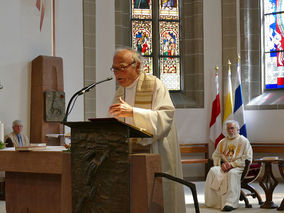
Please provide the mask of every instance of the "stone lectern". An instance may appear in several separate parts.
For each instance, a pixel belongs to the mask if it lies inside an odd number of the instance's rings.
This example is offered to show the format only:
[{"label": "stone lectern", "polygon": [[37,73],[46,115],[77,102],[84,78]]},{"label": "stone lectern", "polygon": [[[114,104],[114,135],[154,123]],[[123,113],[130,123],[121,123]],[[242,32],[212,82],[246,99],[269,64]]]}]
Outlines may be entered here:
[{"label": "stone lectern", "polygon": [[68,122],[65,124],[71,128],[71,139],[72,143],[71,150],[71,165],[72,187],[72,213],[82,212],[103,213],[146,213],[150,212],[161,213],[163,212],[162,184],[160,179],[154,179],[154,173],[161,171],[161,161],[159,155],[151,154],[130,154],[129,149],[129,138],[139,138],[152,137],[149,133],[119,121],[113,118],[103,118],[99,119],[94,119],[90,122]]}]

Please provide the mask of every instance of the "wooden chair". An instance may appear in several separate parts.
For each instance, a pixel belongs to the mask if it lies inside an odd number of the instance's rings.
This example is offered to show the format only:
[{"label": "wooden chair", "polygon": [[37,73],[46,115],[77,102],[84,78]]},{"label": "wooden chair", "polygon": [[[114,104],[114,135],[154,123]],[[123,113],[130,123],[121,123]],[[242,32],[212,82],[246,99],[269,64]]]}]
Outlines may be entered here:
[{"label": "wooden chair", "polygon": [[[279,164],[279,170],[282,177],[284,180],[284,161],[280,161]],[[278,210],[284,210],[284,197],[279,207],[278,206]]]},{"label": "wooden chair", "polygon": [[[246,160],[245,163],[245,167],[242,174],[241,181],[241,190],[240,199],[241,201],[244,200],[246,209],[247,208],[252,208],[252,206],[249,202],[247,198],[247,196],[251,196],[258,199],[259,205],[263,204],[262,198],[261,197],[257,190],[252,186],[249,184],[255,181],[259,176],[261,173],[261,168],[262,170],[261,163],[254,162],[252,163],[248,160]],[[249,191],[251,193],[246,193],[242,190],[245,189]],[[212,164],[213,166],[213,161]]]},{"label": "wooden chair", "polygon": [[158,177],[162,177],[184,185],[190,188],[190,190],[191,190],[194,201],[195,211],[196,213],[200,213],[198,201],[197,197],[197,193],[195,184],[184,180],[173,176],[165,173],[155,173],[155,178]]},{"label": "wooden chair", "polygon": [[[258,200],[259,205],[263,204],[261,197],[256,189],[249,184],[253,182],[259,177],[259,176],[261,172],[262,166],[261,168],[261,163],[255,162],[250,163],[249,159],[245,161],[245,166],[244,170],[242,174],[241,181],[241,191],[240,200],[244,200],[246,208],[252,208],[252,206],[249,202],[247,198],[247,196],[252,196],[253,198],[257,198]],[[249,191],[251,193],[247,193],[247,194],[242,190],[245,189]]]}]

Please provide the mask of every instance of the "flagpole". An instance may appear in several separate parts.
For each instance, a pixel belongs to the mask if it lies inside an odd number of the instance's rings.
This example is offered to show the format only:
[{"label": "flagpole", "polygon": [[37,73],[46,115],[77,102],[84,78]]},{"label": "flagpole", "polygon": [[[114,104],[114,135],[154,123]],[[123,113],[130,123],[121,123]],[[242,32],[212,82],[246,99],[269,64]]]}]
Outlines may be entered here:
[{"label": "flagpole", "polygon": [[221,139],[224,137],[222,133],[222,126],[221,115],[220,102],[219,87],[218,72],[219,68],[216,64],[215,69],[215,83],[213,87],[214,87],[214,97],[212,103],[212,107],[210,125],[209,124],[210,129],[210,133],[209,137],[212,142],[214,143],[215,147],[215,149]]},{"label": "flagpole", "polygon": [[[231,74],[231,63],[229,59],[228,62],[228,70],[227,83],[227,87],[225,93],[225,100],[223,120],[223,126],[227,120],[232,120],[234,116],[233,113],[233,106],[232,91]],[[224,132],[223,132],[224,134],[226,133]]]},{"label": "flagpole", "polygon": [[218,74],[219,68],[217,65],[215,66],[216,74]]},{"label": "flagpole", "polygon": [[240,128],[240,134],[246,137],[247,137],[246,122],[245,123],[244,110],[243,98],[241,82],[240,63],[240,56],[238,53],[237,62],[237,86],[235,90],[235,94],[234,109],[234,118],[239,122]]}]

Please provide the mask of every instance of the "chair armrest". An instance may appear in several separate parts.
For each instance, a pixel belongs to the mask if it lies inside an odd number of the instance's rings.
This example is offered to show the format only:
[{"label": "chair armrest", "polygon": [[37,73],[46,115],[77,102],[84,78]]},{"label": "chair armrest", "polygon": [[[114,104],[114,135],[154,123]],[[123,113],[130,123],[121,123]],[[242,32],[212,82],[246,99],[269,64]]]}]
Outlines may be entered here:
[{"label": "chair armrest", "polygon": [[246,159],[245,161],[245,165],[241,178],[241,180],[245,179],[243,178],[246,177],[247,173],[248,175],[249,169],[251,162],[250,160]]}]

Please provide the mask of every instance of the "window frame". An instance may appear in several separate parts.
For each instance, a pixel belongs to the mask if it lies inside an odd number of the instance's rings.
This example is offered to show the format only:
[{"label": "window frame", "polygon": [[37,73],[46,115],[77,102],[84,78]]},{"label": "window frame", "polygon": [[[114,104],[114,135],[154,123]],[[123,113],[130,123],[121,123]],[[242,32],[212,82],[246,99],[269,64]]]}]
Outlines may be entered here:
[{"label": "window frame", "polygon": [[284,16],[284,10],[282,11],[269,13],[265,13],[265,3],[264,5],[265,0],[262,0],[260,5],[261,17],[261,58],[262,58],[261,65],[261,74],[262,90],[263,92],[282,91],[280,90],[284,91],[284,87],[282,88],[267,88],[266,79],[266,77],[267,69],[265,65],[266,63],[266,54],[273,53],[283,52],[284,54],[284,50],[269,51],[265,51],[265,46],[266,42],[265,37],[266,32],[265,29],[265,16],[275,15],[279,14],[283,14]]},{"label": "window frame", "polygon": [[263,29],[263,0],[259,1],[244,0],[240,0],[240,35],[241,57],[241,64],[242,84],[244,97],[245,110],[273,110],[284,109],[284,90],[266,90],[264,86],[264,62],[263,46],[264,48]]},{"label": "window frame", "polygon": [[[161,75],[161,71],[160,62],[162,58],[179,58],[179,89],[177,90],[169,90],[171,94],[172,93],[178,93],[182,91],[184,87],[182,86],[184,85],[182,75],[183,75],[182,64],[182,41],[181,37],[182,33],[182,26],[181,28],[182,22],[182,12],[181,8],[182,0],[177,0],[178,2],[179,17],[178,20],[174,20],[160,19],[160,9],[159,4],[161,0],[155,1],[157,0],[152,0],[152,19],[144,19],[132,18],[132,5],[133,1],[131,0],[130,1],[130,36],[131,40],[130,44],[133,49],[132,26],[132,22],[135,21],[151,21],[152,23],[152,53],[151,55],[141,56],[144,57],[152,57],[152,63],[153,75],[157,76],[160,80]],[[163,22],[175,22],[179,24],[179,55],[175,56],[165,56],[161,55],[160,50],[160,23]]]}]

